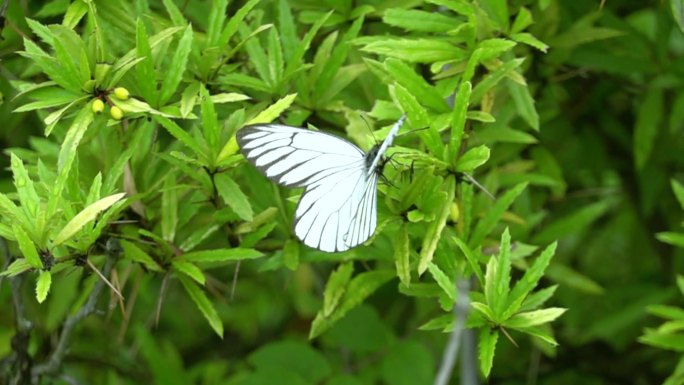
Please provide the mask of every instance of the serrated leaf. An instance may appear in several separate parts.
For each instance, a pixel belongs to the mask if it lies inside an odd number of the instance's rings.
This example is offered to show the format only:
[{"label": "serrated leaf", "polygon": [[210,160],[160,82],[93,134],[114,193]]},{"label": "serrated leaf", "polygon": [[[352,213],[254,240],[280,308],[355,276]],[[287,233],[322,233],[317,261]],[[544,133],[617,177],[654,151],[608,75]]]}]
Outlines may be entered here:
[{"label": "serrated leaf", "polygon": [[250,120],[247,124],[250,125],[252,124],[269,123],[276,119],[277,117],[291,106],[297,96],[296,92],[295,94],[290,94],[280,99],[276,102],[261,112],[255,117]]},{"label": "serrated leaf", "polygon": [[418,268],[418,274],[421,275],[427,270],[428,266],[432,259],[438,243],[441,237],[442,230],[444,229],[449,214],[455,191],[455,180],[453,176],[449,176],[446,181],[446,190],[442,195],[442,201],[438,213],[438,217],[433,221],[429,223],[426,232],[421,249]]},{"label": "serrated leaf", "polygon": [[85,208],[70,220],[53,240],[53,246],[58,246],[71,238],[87,224],[95,219],[99,213],[106,210],[124,197],[126,193],[118,193],[101,199]]},{"label": "serrated leaf", "polygon": [[5,276],[12,277],[20,274],[33,268],[29,262],[25,258],[21,258],[16,260],[9,265],[6,270],[0,273],[0,276]]},{"label": "serrated leaf", "polygon": [[503,323],[503,326],[516,329],[523,328],[527,328],[540,325],[551,322],[561,316],[568,309],[560,308],[548,308],[539,310],[520,313],[514,315]]},{"label": "serrated leaf", "polygon": [[430,12],[419,10],[409,10],[397,8],[390,8],[385,11],[383,15],[383,22],[390,25],[402,28],[408,31],[431,32],[447,32],[457,27],[463,21],[456,18],[448,16],[442,13],[436,12]]},{"label": "serrated leaf", "polygon": [[490,259],[485,276],[485,295],[488,305],[493,311],[496,321],[503,320],[504,307],[507,301],[510,289],[511,269],[511,236],[507,227],[501,236],[500,251],[497,257]]},{"label": "serrated leaf", "polygon": [[550,242],[554,240],[563,238],[582,230],[602,216],[605,215],[612,205],[611,200],[603,200],[585,206],[566,216],[559,218],[548,224],[533,238],[533,243],[541,244]]},{"label": "serrated leaf", "polygon": [[502,197],[498,198],[494,206],[490,208],[485,215],[477,224],[468,243],[470,249],[480,247],[485,238],[495,227],[508,208],[522,192],[526,187],[528,183],[522,183],[517,185],[505,193]]},{"label": "serrated leaf", "polygon": [[680,233],[670,232],[661,232],[656,234],[656,238],[660,241],[677,247],[684,248],[684,234]]},{"label": "serrated leaf", "polygon": [[223,325],[221,320],[213,305],[206,295],[197,285],[197,284],[187,278],[179,275],[178,277],[186,291],[202,313],[212,328],[222,339],[223,337]]},{"label": "serrated leaf", "polygon": [[263,256],[261,252],[253,249],[235,248],[230,249],[224,249],[204,250],[185,253],[178,258],[185,261],[200,263],[203,262],[216,262],[233,261],[253,259]]},{"label": "serrated leaf", "polygon": [[175,240],[176,229],[178,222],[178,190],[177,190],[175,174],[171,172],[166,175],[162,191],[161,206],[161,226],[163,239],[171,243]]},{"label": "serrated leaf", "polygon": [[165,71],[159,95],[159,105],[163,107],[175,92],[182,79],[182,77],[186,69],[188,58],[192,47],[193,35],[193,31],[191,25],[188,25],[185,29],[172,58],[168,69]]},{"label": "serrated leaf", "polygon": [[391,58],[386,60],[384,64],[386,69],[392,76],[397,83],[402,85],[412,95],[424,105],[439,112],[448,112],[450,109],[446,102],[439,94],[423,77],[419,75],[410,67],[400,60]]},{"label": "serrated leaf", "polygon": [[47,297],[50,289],[52,280],[51,279],[51,273],[48,271],[41,271],[36,283],[36,298],[39,303],[43,303]]},{"label": "serrated leaf", "polygon": [[413,63],[430,63],[446,61],[450,62],[463,60],[467,58],[466,51],[461,48],[457,47],[446,41],[439,40],[419,39],[404,39],[383,37],[382,39],[373,41],[365,45],[361,50],[367,52],[379,54],[404,60]]},{"label": "serrated leaf", "polygon": [[408,287],[411,281],[410,260],[410,247],[409,243],[410,241],[408,231],[408,223],[402,223],[399,233],[394,242],[394,256],[397,275],[400,279],[401,283]]},{"label": "serrated leaf", "polygon": [[429,117],[427,112],[425,109],[411,93],[402,86],[398,84],[389,86],[390,94],[397,104],[399,105],[406,115],[412,127],[427,127],[429,124]]},{"label": "serrated leaf", "polygon": [[472,148],[465,152],[462,156],[458,158],[456,162],[455,169],[458,172],[471,172],[478,167],[486,163],[489,158],[490,154],[489,148],[485,145],[482,145],[477,147]]},{"label": "serrated leaf", "polygon": [[485,377],[489,376],[493,364],[493,360],[499,335],[498,331],[493,330],[485,327],[481,329],[478,342],[479,354],[480,369]]},{"label": "serrated leaf", "polygon": [[156,95],[156,86],[157,82],[154,63],[149,39],[144,22],[139,17],[136,26],[136,46],[135,50],[137,58],[143,59],[135,65],[137,84],[140,89],[142,97],[149,102],[154,102]]},{"label": "serrated leaf", "polygon": [[509,80],[506,83],[510,94],[517,108],[518,113],[529,125],[532,128],[536,131],[539,131],[539,116],[536,109],[534,100],[528,87]]},{"label": "serrated leaf", "polygon": [[122,247],[124,251],[124,256],[132,261],[140,263],[148,269],[152,271],[156,271],[161,272],[162,270],[158,263],[148,254],[133,243],[125,240],[120,241]]},{"label": "serrated leaf", "polygon": [[467,112],[469,107],[471,92],[472,94],[472,85],[468,80],[460,84],[454,100],[454,107],[451,116],[450,126],[451,126],[448,149],[445,154],[446,158],[445,161],[451,165],[455,165],[457,161],[457,154],[459,154],[466,122]]},{"label": "serrated leaf", "polygon": [[656,85],[652,85],[647,91],[644,98],[638,105],[637,117],[635,125],[633,142],[635,162],[638,169],[643,169],[651,154],[660,125],[663,119],[664,107],[664,99],[663,90]]},{"label": "serrated leaf", "polygon": [[533,35],[525,32],[515,33],[509,36],[515,41],[528,45],[537,49],[544,53],[547,53],[549,46],[537,38]]},{"label": "serrated leaf", "polygon": [[340,266],[336,270],[332,272],[327,282],[323,295],[323,304],[322,313],[324,317],[329,317],[337,307],[337,306],[345,291],[350,280],[354,270],[353,263],[349,262],[338,265]]},{"label": "serrated leaf", "polygon": [[14,180],[14,185],[18,194],[22,209],[24,209],[28,217],[36,217],[40,200],[37,194],[34,184],[29,175],[22,161],[13,152],[10,153],[11,163],[11,168]]},{"label": "serrated leaf", "polygon": [[432,262],[429,262],[427,268],[431,275],[435,280],[440,287],[449,298],[450,299],[455,302],[457,293],[455,284],[437,265]]},{"label": "serrated leaf", "polygon": [[674,194],[682,209],[684,210],[684,185],[683,185],[673,178],[671,181],[671,186]]},{"label": "serrated leaf", "polygon": [[192,263],[184,261],[174,260],[172,263],[173,268],[178,271],[184,274],[198,283],[204,286],[205,282],[205,277],[203,273],[197,266]]},{"label": "serrated leaf", "polygon": [[495,86],[524,62],[524,58],[512,59],[514,60],[507,61],[490,73],[482,78],[472,90],[471,101],[472,103],[476,103],[480,102],[485,93]]},{"label": "serrated leaf", "polygon": [[555,242],[548,246],[534,262],[530,268],[525,273],[521,279],[516,283],[509,296],[507,301],[506,310],[503,316],[506,318],[520,310],[520,308],[525,298],[536,286],[543,275],[551,260],[556,251],[557,243]]},{"label": "serrated leaf", "polygon": [[201,159],[206,159],[206,152],[202,148],[195,138],[193,137],[174,122],[170,120],[165,117],[159,116],[152,117],[160,124],[173,136],[191,149]]},{"label": "serrated leaf", "polygon": [[214,176],[214,181],[218,192],[223,201],[242,219],[246,221],[253,221],[253,211],[248,198],[241,190],[239,185],[225,173],[221,173]]},{"label": "serrated leaf", "polygon": [[673,17],[675,20],[681,32],[684,33],[684,2],[681,0],[670,0],[670,5]]},{"label": "serrated leaf", "polygon": [[23,256],[26,260],[33,268],[38,269],[43,269],[43,264],[35,245],[26,232],[21,227],[16,224],[13,224],[12,227],[15,238],[19,246],[21,252]]},{"label": "serrated leaf", "polygon": [[327,318],[321,309],[312,323],[309,338],[312,339],[318,336],[329,328],[352,309],[361,303],[381,286],[387,282],[395,276],[394,271],[388,270],[376,270],[362,273],[353,278],[350,282],[336,310]]}]

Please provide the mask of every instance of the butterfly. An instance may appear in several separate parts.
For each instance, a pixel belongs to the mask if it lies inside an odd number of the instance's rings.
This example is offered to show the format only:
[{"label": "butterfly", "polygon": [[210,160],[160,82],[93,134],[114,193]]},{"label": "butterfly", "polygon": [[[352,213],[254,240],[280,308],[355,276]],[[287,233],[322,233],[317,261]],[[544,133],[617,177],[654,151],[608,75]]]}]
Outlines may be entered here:
[{"label": "butterfly", "polygon": [[404,115],[391,128],[385,140],[366,153],[348,140],[327,133],[277,124],[258,124],[245,126],[237,132],[236,138],[243,156],[268,178],[285,187],[305,188],[296,208],[293,228],[295,235],[306,245],[327,252],[337,252],[344,251],[364,243],[374,233],[377,223],[377,184],[385,162],[384,154],[392,143],[404,121]]}]

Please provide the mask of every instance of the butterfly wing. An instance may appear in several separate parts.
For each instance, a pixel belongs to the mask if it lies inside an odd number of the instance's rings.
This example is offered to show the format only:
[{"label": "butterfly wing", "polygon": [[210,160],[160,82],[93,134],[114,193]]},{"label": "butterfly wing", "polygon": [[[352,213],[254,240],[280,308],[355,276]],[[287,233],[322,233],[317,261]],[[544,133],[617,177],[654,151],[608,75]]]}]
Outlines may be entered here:
[{"label": "butterfly wing", "polygon": [[376,225],[376,197],[377,175],[367,173],[366,154],[353,144],[343,139],[329,134],[282,125],[269,124],[246,126],[237,133],[236,138],[244,156],[270,179],[286,187],[306,187],[295,211],[294,234],[307,245],[325,251],[343,251],[362,243],[372,235]]},{"label": "butterfly wing", "polygon": [[357,167],[357,163],[364,158],[365,154],[356,146],[347,140],[325,133],[282,125],[272,124],[246,126],[235,135],[244,156],[270,179],[286,187],[305,187],[330,176],[346,170],[350,167]]}]

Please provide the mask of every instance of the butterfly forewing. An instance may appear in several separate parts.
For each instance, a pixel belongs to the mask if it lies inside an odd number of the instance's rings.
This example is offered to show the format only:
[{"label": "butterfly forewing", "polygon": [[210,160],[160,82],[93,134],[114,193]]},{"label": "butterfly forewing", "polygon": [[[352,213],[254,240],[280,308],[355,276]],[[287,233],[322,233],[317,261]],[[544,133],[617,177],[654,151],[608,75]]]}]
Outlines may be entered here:
[{"label": "butterfly forewing", "polygon": [[295,212],[294,233],[306,245],[325,251],[345,251],[366,241],[374,232],[377,222],[376,204],[377,196],[378,165],[384,152],[391,143],[403,119],[390,130],[387,138],[378,149],[366,154],[349,141],[329,134],[277,124],[251,125],[240,130],[236,136],[243,155],[269,178],[284,186],[305,188]]}]

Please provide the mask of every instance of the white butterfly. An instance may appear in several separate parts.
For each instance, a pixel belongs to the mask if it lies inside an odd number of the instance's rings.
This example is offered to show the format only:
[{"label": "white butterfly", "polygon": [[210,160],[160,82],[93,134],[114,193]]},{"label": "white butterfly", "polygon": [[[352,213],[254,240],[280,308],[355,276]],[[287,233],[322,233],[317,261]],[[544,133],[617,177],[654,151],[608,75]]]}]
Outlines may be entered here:
[{"label": "white butterfly", "polygon": [[377,182],[381,173],[383,155],[391,144],[406,117],[402,117],[390,130],[385,140],[367,153],[345,139],[326,133],[276,124],[257,124],[244,127],[235,135],[244,156],[270,179],[286,187],[305,187],[304,191],[296,208],[293,233],[306,245],[327,252],[344,251],[363,243],[374,233],[377,222]]}]

